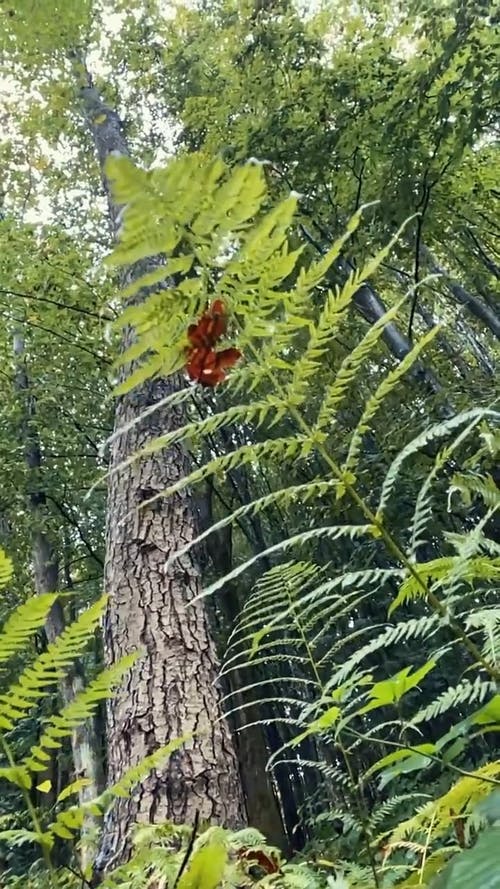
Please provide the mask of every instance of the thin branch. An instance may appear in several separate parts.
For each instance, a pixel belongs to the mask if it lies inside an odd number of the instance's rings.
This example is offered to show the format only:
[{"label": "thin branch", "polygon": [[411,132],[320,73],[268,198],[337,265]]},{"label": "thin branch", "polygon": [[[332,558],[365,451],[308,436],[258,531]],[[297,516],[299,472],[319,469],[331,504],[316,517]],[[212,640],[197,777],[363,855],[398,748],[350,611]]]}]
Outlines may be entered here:
[{"label": "thin branch", "polygon": [[114,321],[114,316],[101,313],[101,314],[53,299],[32,294],[19,292],[9,289],[4,289],[0,288],[0,293],[21,299],[25,299],[50,304],[62,309],[89,316],[101,320],[105,320]]},{"label": "thin branch", "polygon": [[110,360],[101,356],[93,350],[83,345],[76,342],[74,338],[73,339],[44,326],[24,318],[13,316],[8,311],[0,311],[0,314],[17,323],[26,325],[41,330],[58,339],[71,345],[75,348],[84,351],[92,356],[95,360],[107,365],[113,364]]},{"label": "thin branch", "polygon": [[79,524],[67,510],[67,509],[58,502],[51,494],[47,494],[47,498],[52,502],[58,511],[63,517],[77,532],[83,545],[84,545],[91,557],[104,569],[104,561],[95,551],[92,545],[82,530]]},{"label": "thin branch", "polygon": [[199,823],[199,812],[198,809],[195,813],[192,832],[187,846],[186,851],[179,870],[173,885],[172,889],[176,889],[179,883],[181,877],[187,866],[193,850]]}]

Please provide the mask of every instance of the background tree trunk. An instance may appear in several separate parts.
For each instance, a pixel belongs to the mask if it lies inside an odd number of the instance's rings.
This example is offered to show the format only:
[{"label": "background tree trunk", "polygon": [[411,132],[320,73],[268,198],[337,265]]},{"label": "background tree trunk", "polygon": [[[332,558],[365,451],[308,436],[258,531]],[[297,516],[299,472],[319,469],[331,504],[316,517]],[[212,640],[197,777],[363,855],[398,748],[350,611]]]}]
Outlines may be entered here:
[{"label": "background tree trunk", "polygon": [[[32,523],[32,553],[34,584],[37,594],[57,592],[59,584],[59,572],[58,555],[47,526],[47,499],[41,479],[42,462],[40,442],[36,425],[36,404],[30,385],[24,353],[24,340],[21,334],[15,334],[14,339],[14,353],[16,365],[16,387],[21,404],[22,430],[26,465],[28,472],[28,500]],[[75,728],[71,740],[74,778],[86,778],[89,784],[78,792],[80,804],[97,797],[103,788],[102,760],[96,728],[92,719]],[[69,704],[85,685],[82,665],[77,661],[61,682],[61,696],[64,705]],[[96,851],[95,842],[97,823],[95,818],[90,815],[86,819],[81,839],[81,863],[83,870],[94,860]],[[57,601],[49,613],[45,627],[48,643],[53,642],[65,629],[65,616],[61,603]]]}]

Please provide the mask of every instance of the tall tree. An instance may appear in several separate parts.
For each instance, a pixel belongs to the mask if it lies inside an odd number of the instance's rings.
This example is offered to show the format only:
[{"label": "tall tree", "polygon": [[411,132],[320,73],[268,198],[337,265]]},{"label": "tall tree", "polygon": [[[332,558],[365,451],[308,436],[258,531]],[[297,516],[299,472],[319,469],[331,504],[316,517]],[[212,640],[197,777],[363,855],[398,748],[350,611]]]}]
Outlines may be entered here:
[{"label": "tall tree", "polygon": [[[188,494],[157,508],[144,503],[185,470],[186,456],[180,449],[173,455],[158,454],[123,468],[122,464],[153,436],[181,421],[181,413],[161,405],[173,383],[158,379],[131,394],[122,395],[116,400],[115,433],[111,450],[106,547],[105,584],[110,597],[104,632],[105,659],[113,663],[122,653],[138,646],[144,657],[126,685],[114,697],[108,712],[107,743],[109,781],[175,736],[187,736],[186,744],[163,769],[155,771],[129,800],[123,800],[109,813],[97,868],[100,873],[128,855],[130,829],[134,820],[155,821],[170,818],[177,822],[193,821],[196,815],[210,822],[236,826],[245,820],[238,767],[228,726],[221,716],[217,657],[204,604],[195,600],[200,588],[200,573],[194,558],[170,571],[165,569],[169,551],[196,534],[196,517]],[[12,15],[12,34],[2,33],[2,42],[17,74],[13,90],[20,90],[32,78],[42,85],[46,117],[37,131],[36,103],[27,98],[31,142],[35,144],[63,127],[71,151],[80,158],[81,170],[93,175],[99,167],[108,192],[104,167],[109,152],[129,153],[118,114],[102,101],[88,81],[79,48],[93,38],[99,40],[98,20],[104,10],[100,4],[83,4],[76,14],[70,4],[61,4],[61,28],[37,20],[39,10],[21,2]],[[97,156],[97,167],[82,136],[81,104],[82,100]],[[97,191],[89,178],[87,195],[81,178],[79,198],[93,214]],[[109,206],[112,232],[116,232],[118,208],[111,200]],[[97,259],[109,244],[109,237],[95,250]],[[122,341],[124,351],[131,343],[129,330]],[[80,227],[76,216],[71,221],[75,236]],[[140,270],[136,267],[127,276],[129,283]],[[25,124],[14,116],[14,129]],[[95,231],[92,216],[86,223]]]},{"label": "tall tree", "polygon": [[[115,414],[115,431],[112,443],[107,518],[105,587],[110,597],[104,632],[105,657],[112,662],[135,647],[145,651],[139,668],[108,704],[108,781],[115,782],[122,772],[177,736],[192,733],[193,737],[164,767],[144,781],[138,794],[115,805],[107,817],[100,867],[114,865],[124,859],[132,822],[172,819],[178,823],[194,822],[196,815],[209,822],[235,826],[243,821],[243,802],[237,763],[227,722],[216,718],[220,713],[220,695],[217,685],[218,662],[204,603],[196,598],[200,590],[200,571],[192,557],[172,570],[164,568],[171,554],[183,542],[194,538],[197,532],[195,514],[190,496],[185,493],[174,500],[147,503],[185,473],[188,456],[179,448],[166,454],[159,452],[131,464],[128,459],[147,446],[148,442],[183,423],[182,411],[162,404],[181,382],[159,378],[117,398]],[[118,114],[103,103],[93,86],[81,90],[86,114],[103,172],[109,154],[129,156]],[[125,274],[125,285],[158,266],[158,260],[139,264]],[[120,208],[115,204],[105,178],[113,231],[117,232]],[[130,329],[124,333],[122,349],[126,357],[134,342]]]}]

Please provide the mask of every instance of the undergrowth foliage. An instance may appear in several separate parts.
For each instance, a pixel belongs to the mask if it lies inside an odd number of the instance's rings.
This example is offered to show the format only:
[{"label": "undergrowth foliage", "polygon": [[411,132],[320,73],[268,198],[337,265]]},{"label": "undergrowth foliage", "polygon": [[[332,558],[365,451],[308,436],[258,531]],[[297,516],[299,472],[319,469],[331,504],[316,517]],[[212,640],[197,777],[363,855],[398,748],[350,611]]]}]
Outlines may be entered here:
[{"label": "undergrowth foliage", "polygon": [[[111,158],[108,168],[116,200],[124,206],[122,240],[109,261],[120,266],[161,254],[164,264],[138,280],[122,294],[127,303],[118,324],[134,326],[137,338],[120,362],[141,362],[117,389],[126,392],[151,376],[179,373],[186,364],[187,330],[212,300],[222,300],[229,322],[227,339],[244,357],[224,383],[224,400],[207,401],[201,420],[192,410],[194,386],[184,385],[166,400],[173,405],[185,401],[186,422],[147,445],[149,452],[181,442],[199,456],[194,469],[157,496],[167,497],[238,468],[277,464],[308,467],[309,480],[278,487],[224,516],[171,557],[177,559],[208,537],[246,516],[301,507],[307,524],[216,578],[201,595],[211,596],[244,575],[254,584],[228,642],[223,674],[261,667],[268,678],[242,689],[248,704],[259,704],[263,722],[280,721],[295,729],[269,766],[282,762],[308,737],[323,751],[319,761],[331,791],[331,818],[340,818],[358,839],[357,858],[334,867],[350,887],[426,885],[461,845],[456,822],[468,825],[476,805],[500,783],[500,760],[467,769],[463,764],[469,745],[488,732],[498,730],[500,720],[498,579],[500,575],[500,547],[489,534],[500,497],[491,473],[500,448],[499,413],[494,407],[458,414],[420,432],[401,449],[367,496],[361,482],[366,442],[388,398],[438,332],[434,328],[417,342],[404,360],[383,371],[348,429],[344,409],[370,361],[376,365],[378,344],[387,323],[397,316],[398,304],[370,328],[319,387],[310,388],[334,353],[332,345],[349,323],[351,300],[362,282],[374,274],[391,249],[393,241],[336,289],[326,288],[325,276],[362,220],[363,207],[352,217],[346,231],[319,260],[308,262],[293,232],[298,195],[291,194],[277,206],[268,206],[265,166],[253,161],[230,171],[220,159],[209,163],[198,155],[174,159],[164,170],[140,171],[125,159]],[[410,464],[423,453],[428,461],[409,527],[394,527],[394,508],[398,488]],[[476,521],[466,534],[443,531],[442,539],[429,541],[426,527],[438,499],[446,511],[459,501],[475,507]],[[443,662],[460,663],[456,681],[422,709],[415,693]],[[361,601],[381,596],[388,605],[385,624],[358,628],[353,618]],[[415,652],[418,661],[392,676],[380,675],[381,652],[403,645]],[[321,539],[348,545],[349,561],[341,570],[314,558]],[[452,709],[458,715],[452,729],[440,736],[431,724]],[[437,800],[429,790],[435,772],[449,774],[448,789]],[[405,775],[416,770],[421,778],[417,794],[405,792]],[[129,300],[146,287],[148,295],[138,304]],[[230,434],[237,428],[246,430],[245,441]],[[394,781],[399,788],[391,798],[386,788]],[[326,503],[335,521],[324,523]],[[217,448],[201,446],[215,437]],[[379,554],[367,564],[365,552]]]},{"label": "undergrowth foliage", "polygon": [[[12,848],[27,844],[38,846],[43,856],[44,871],[51,887],[70,885],[71,874],[57,872],[52,862],[52,851],[59,840],[77,842],[88,817],[100,817],[117,797],[126,795],[185,741],[180,739],[159,750],[125,773],[115,785],[106,789],[100,797],[78,805],[68,803],[86,783],[85,777],[78,777],[61,791],[56,801],[55,811],[45,811],[46,822],[32,803],[30,792],[34,787],[45,793],[51,789],[49,780],[38,783],[40,773],[46,772],[48,761],[62,750],[64,742],[78,726],[94,715],[101,702],[108,698],[141,653],[131,653],[97,675],[63,708],[46,719],[36,745],[32,746],[28,755],[17,761],[14,754],[15,746],[11,741],[12,734],[23,719],[27,719],[43,698],[53,693],[93,638],[104,612],[106,596],[81,612],[43,652],[27,661],[16,678],[0,691],[0,779],[17,788],[32,827],[10,826],[0,829],[0,840]],[[59,594],[42,594],[30,598],[15,609],[0,632],[0,665],[5,669],[16,655],[25,655],[37,631],[42,631],[48,615]],[[0,591],[7,586],[13,572],[12,562],[0,548]]]}]

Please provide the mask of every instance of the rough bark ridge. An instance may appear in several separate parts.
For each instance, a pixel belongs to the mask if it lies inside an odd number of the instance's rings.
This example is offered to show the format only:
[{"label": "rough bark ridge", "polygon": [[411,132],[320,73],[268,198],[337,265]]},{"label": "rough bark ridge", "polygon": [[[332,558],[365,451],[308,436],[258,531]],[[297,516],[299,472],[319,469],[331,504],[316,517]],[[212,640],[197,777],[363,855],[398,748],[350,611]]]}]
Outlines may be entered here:
[{"label": "rough bark ridge", "polygon": [[[133,821],[158,822],[169,819],[177,823],[192,822],[197,811],[202,819],[233,827],[243,822],[243,804],[238,768],[229,728],[221,716],[219,691],[216,685],[218,663],[203,602],[192,603],[200,588],[199,568],[190,556],[166,570],[168,555],[196,535],[195,513],[188,493],[138,509],[141,504],[163,490],[187,470],[186,455],[178,448],[145,457],[111,476],[107,514],[105,584],[110,599],[103,631],[107,662],[112,662],[134,649],[141,648],[145,655],[108,705],[108,782],[115,782],[123,772],[172,739],[195,731],[196,737],[170,758],[163,769],[150,775],[129,799],[119,800],[106,818],[102,849],[95,869],[99,873],[122,861],[128,854],[128,832]],[[160,408],[114,439],[110,456],[111,469],[165,431],[182,422],[182,411]],[[88,121],[102,167],[110,151],[128,154],[117,114],[102,103],[94,88],[82,90]],[[170,379],[151,381],[116,400],[115,430],[120,430],[171,392],[177,382]],[[109,199],[112,228],[116,232],[119,209]]]}]

